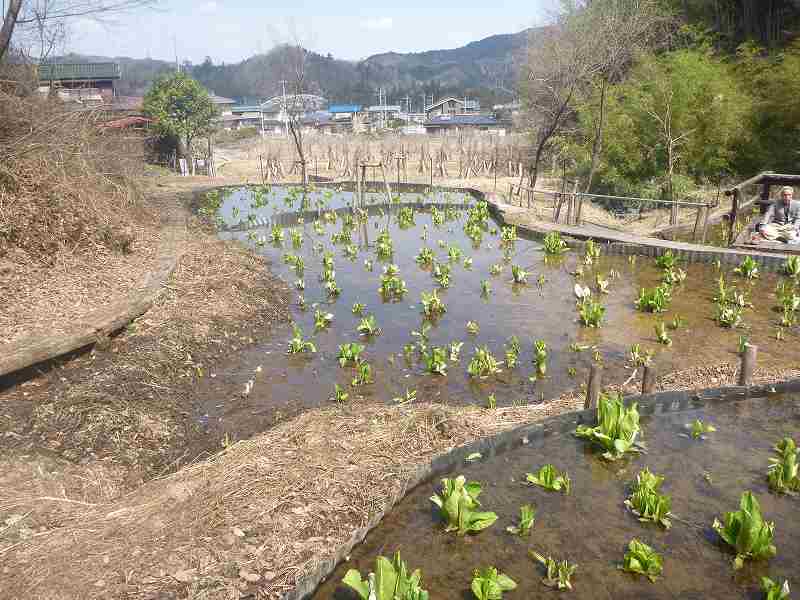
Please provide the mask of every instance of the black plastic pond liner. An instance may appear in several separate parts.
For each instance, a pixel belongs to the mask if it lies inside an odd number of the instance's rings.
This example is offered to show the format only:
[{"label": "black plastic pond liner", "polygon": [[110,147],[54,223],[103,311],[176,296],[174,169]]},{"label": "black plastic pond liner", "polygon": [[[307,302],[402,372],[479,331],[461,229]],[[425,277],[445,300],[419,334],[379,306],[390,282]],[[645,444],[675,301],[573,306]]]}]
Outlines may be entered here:
[{"label": "black plastic pond liner", "polygon": [[[471,443],[434,458],[429,464],[419,467],[400,490],[390,498],[385,509],[373,517],[366,526],[356,530],[348,541],[338,549],[333,557],[320,563],[317,568],[300,579],[295,588],[282,596],[282,600],[303,600],[312,596],[318,586],[332,574],[338,565],[350,555],[353,548],[362,542],[370,531],[414,488],[430,481],[437,476],[463,466],[467,457],[474,453],[480,453],[483,460],[555,434],[571,434],[578,424],[594,424],[596,411],[592,409],[552,417],[536,423],[521,426]],[[800,379],[782,382],[744,387],[727,387],[688,391],[667,391],[644,396],[626,396],[626,402],[637,400],[640,415],[650,417],[701,408],[720,402],[726,403],[790,392],[800,392]]]}]

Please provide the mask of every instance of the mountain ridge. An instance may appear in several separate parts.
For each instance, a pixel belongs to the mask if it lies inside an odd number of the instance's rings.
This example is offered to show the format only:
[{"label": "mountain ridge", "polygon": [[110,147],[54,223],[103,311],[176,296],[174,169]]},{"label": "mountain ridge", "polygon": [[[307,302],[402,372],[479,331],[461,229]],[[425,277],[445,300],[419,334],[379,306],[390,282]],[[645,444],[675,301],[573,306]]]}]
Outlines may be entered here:
[{"label": "mountain ridge", "polygon": [[[389,52],[375,54],[359,61],[343,60],[309,51],[307,64],[308,80],[316,85],[316,91],[337,102],[343,101],[376,104],[378,88],[393,98],[393,104],[406,97],[413,106],[422,96],[467,95],[478,98],[482,103],[509,100],[516,78],[516,66],[529,37],[536,30],[527,29],[517,33],[501,33],[470,42],[460,47],[407,53]],[[200,64],[185,62],[182,66],[214,93],[244,101],[276,95],[280,87],[279,71],[281,47],[276,47],[266,53],[250,56],[237,63],[215,64],[208,58]],[[68,54],[54,58],[52,62],[94,62],[111,61],[121,63],[124,77],[117,87],[121,95],[141,95],[157,76],[175,69],[175,63],[158,59]]]}]

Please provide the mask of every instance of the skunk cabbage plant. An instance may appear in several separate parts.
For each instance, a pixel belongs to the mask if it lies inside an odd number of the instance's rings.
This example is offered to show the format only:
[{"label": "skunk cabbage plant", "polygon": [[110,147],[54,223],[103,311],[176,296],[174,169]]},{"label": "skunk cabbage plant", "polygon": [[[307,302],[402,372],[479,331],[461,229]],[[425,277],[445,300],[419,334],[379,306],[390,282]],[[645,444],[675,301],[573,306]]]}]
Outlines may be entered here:
[{"label": "skunk cabbage plant", "polygon": [[503,592],[511,590],[517,587],[516,582],[506,575],[498,572],[496,568],[491,566],[482,570],[476,569],[473,574],[473,578],[471,584],[471,589],[473,593],[478,600],[501,600]]},{"label": "skunk cabbage plant", "polygon": [[428,600],[429,595],[421,586],[421,573],[419,569],[410,573],[405,563],[397,551],[391,561],[385,557],[379,556],[376,560],[375,572],[369,574],[367,579],[362,579],[360,572],[354,569],[348,570],[341,582],[354,590],[362,600]]},{"label": "skunk cabbage plant", "polygon": [[540,468],[537,474],[526,473],[526,482],[532,485],[537,485],[551,491],[562,491],[567,494],[569,494],[571,482],[567,472],[560,472],[551,464],[546,464]]},{"label": "skunk cabbage plant", "polygon": [[506,527],[506,531],[515,535],[524,536],[528,536],[535,520],[535,508],[528,504],[526,504],[520,507],[520,518],[519,525]]},{"label": "skunk cabbage plant", "polygon": [[544,565],[546,569],[546,577],[542,580],[545,585],[561,590],[572,590],[571,577],[577,569],[578,564],[570,564],[567,560],[557,561],[551,557],[546,557],[534,551],[529,550],[529,556]]},{"label": "skunk cabbage plant", "polygon": [[761,586],[762,590],[766,595],[764,600],[790,600],[790,588],[787,580],[786,579],[782,585],[775,581],[774,581],[767,577],[761,577]]},{"label": "skunk cabbage plant", "polygon": [[770,465],[768,469],[768,476],[769,486],[771,490],[781,493],[794,494],[800,491],[800,476],[798,472],[798,450],[793,439],[787,437],[779,441],[774,448],[777,456],[770,458]]},{"label": "skunk cabbage plant", "polygon": [[759,503],[751,492],[747,491],[742,496],[740,502],[740,510],[727,513],[724,518],[724,524],[718,520],[714,520],[713,527],[724,541],[735,549],[736,555],[733,563],[734,569],[741,569],[747,559],[757,560],[769,558],[776,555],[776,548],[773,543],[774,531],[774,523],[764,521],[761,514]]},{"label": "skunk cabbage plant", "polygon": [[662,557],[649,546],[634,538],[629,543],[628,550],[625,554],[621,569],[628,572],[644,575],[649,578],[651,582],[655,582],[657,578],[661,575],[663,568]]},{"label": "skunk cabbage plant", "polygon": [[597,410],[597,424],[594,428],[579,424],[575,432],[576,436],[590,440],[605,450],[602,455],[606,460],[613,461],[618,459],[628,452],[639,452],[644,446],[635,440],[640,432],[638,409],[635,402],[629,407],[625,407],[622,397],[618,394],[603,394],[599,400]]},{"label": "skunk cabbage plant", "polygon": [[430,497],[431,501],[439,507],[441,516],[446,520],[446,526],[445,531],[456,531],[459,536],[471,532],[478,532],[492,525],[497,519],[496,513],[479,511],[480,503],[477,498],[481,492],[481,485],[477,481],[466,482],[464,475],[452,479],[443,478],[441,493]]},{"label": "skunk cabbage plant", "polygon": [[671,501],[670,497],[659,493],[659,489],[664,480],[662,476],[655,475],[645,468],[638,475],[631,494],[623,503],[642,521],[651,521],[660,525],[667,529],[671,526]]}]

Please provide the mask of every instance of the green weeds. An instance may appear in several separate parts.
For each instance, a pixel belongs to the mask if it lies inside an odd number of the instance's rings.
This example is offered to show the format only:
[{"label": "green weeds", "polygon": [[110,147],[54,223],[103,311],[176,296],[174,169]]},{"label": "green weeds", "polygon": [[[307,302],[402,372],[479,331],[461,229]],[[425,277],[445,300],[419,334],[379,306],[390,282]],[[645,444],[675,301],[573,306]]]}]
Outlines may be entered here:
[{"label": "green weeds", "polygon": [[553,231],[546,235],[543,240],[543,246],[544,252],[548,255],[558,255],[569,249],[566,243],[561,237],[559,232]]},{"label": "green weeds", "polygon": [[660,487],[664,480],[662,476],[655,475],[646,468],[638,473],[631,495],[623,502],[641,522],[652,522],[660,525],[666,529],[671,528],[671,500],[669,496],[660,494]]},{"label": "green weeds", "polygon": [[313,353],[317,352],[316,346],[310,341],[304,340],[301,328],[295,324],[293,327],[293,333],[294,337],[290,339],[287,353],[292,354],[306,353],[308,352]]},{"label": "green weeds", "polygon": [[483,378],[503,372],[500,368],[501,363],[491,353],[485,345],[476,349],[467,369],[468,374],[472,377]]},{"label": "green weeds", "polygon": [[445,521],[447,532],[454,531],[461,536],[471,532],[478,532],[492,525],[497,519],[497,515],[493,512],[484,512],[476,510],[481,506],[477,498],[481,492],[481,485],[474,481],[466,482],[465,477],[460,475],[454,479],[445,478],[441,480],[442,485],[440,493],[433,495],[430,499],[439,509],[442,517]]},{"label": "green weeds", "polygon": [[549,491],[553,491],[557,492],[562,491],[566,494],[570,494],[571,480],[566,472],[560,472],[551,464],[546,464],[541,467],[536,475],[530,473],[526,473],[526,483],[544,488]]}]

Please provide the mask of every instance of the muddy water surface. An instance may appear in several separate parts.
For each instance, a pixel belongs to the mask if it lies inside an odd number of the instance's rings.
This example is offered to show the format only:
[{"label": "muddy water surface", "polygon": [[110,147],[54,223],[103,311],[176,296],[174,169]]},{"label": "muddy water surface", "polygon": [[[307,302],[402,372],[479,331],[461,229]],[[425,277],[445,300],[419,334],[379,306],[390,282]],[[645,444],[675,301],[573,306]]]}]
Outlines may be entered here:
[{"label": "muddy water surface", "polygon": [[[784,435],[800,439],[800,397],[774,396],[769,398],[722,402],[641,419],[648,451],[645,455],[609,464],[599,459],[583,442],[567,432],[532,440],[528,446],[465,467],[445,476],[462,474],[483,484],[482,509],[497,512],[499,521],[479,534],[462,538],[446,533],[429,498],[437,490],[438,480],[418,486],[392,511],[316,593],[315,600],[358,598],[340,582],[347,569],[356,568],[364,575],[374,568],[374,557],[400,551],[410,568],[423,570],[423,583],[433,599],[464,600],[472,597],[469,590],[472,570],[492,565],[513,578],[519,585],[504,598],[550,598],[558,594],[540,583],[545,570],[528,557],[528,549],[579,564],[568,597],[582,599],[711,599],[762,598],[758,588],[761,575],[788,581],[796,588],[800,550],[799,498],[770,494],[765,475],[773,445]],[[738,510],[739,498],[748,489],[760,502],[765,519],[775,522],[776,557],[768,561],[750,562],[739,572],[732,571],[733,555],[710,526],[727,511]],[[639,522],[623,504],[636,473],[645,466],[666,477],[662,490],[672,497],[674,518],[671,530]],[[617,570],[629,542],[635,536],[663,555],[663,577],[655,582]],[[549,462],[568,473],[573,482],[570,496],[523,485],[525,474]],[[529,538],[518,538],[504,530],[517,522],[520,505],[529,503],[537,507],[536,520]],[[718,429],[701,440],[686,436],[686,425],[698,417]]]},{"label": "muddy water surface", "polygon": [[[625,381],[633,372],[626,364],[629,349],[634,342],[654,351],[659,372],[734,360],[739,335],[744,334],[760,346],[760,360],[778,366],[798,365],[800,353],[796,331],[786,329],[784,342],[774,339],[778,317],[774,292],[777,276],[765,274],[751,284],[727,273],[728,280],[747,290],[755,307],[746,311],[743,329],[722,329],[711,319],[718,272],[710,265],[687,265],[687,282],[677,287],[669,311],[661,316],[637,312],[633,306],[640,287],[657,285],[660,273],[651,259],[608,256],[589,267],[582,266],[583,256],[575,251],[549,260],[538,242],[520,238],[507,253],[500,245],[499,224],[491,222],[478,247],[463,233],[467,206],[474,204],[472,197],[462,193],[400,194],[401,204],[414,206],[414,226],[402,229],[397,222],[398,204],[389,204],[384,193],[367,194],[368,221],[352,230],[352,242],[357,248],[357,257],[345,257],[344,244],[332,244],[331,235],[342,230],[342,216],[349,212],[355,194],[322,189],[309,194],[303,206],[300,195],[275,187],[262,195],[260,207],[251,188],[228,190],[218,214],[226,224],[221,236],[240,240],[272,260],[272,269],[292,286],[299,277],[283,259],[288,252],[304,258],[303,280],[306,309],[294,308],[294,319],[319,351],[314,355],[288,356],[285,349],[292,330],[278,331],[271,340],[259,343],[213,373],[197,390],[204,403],[199,418],[240,438],[258,431],[279,416],[328,403],[335,383],[349,389],[350,396],[389,402],[415,389],[419,400],[484,405],[493,393],[499,406],[547,400],[584,382],[595,349],[606,363],[606,381]],[[459,362],[449,362],[446,377],[427,374],[418,355],[405,359],[402,346],[417,341],[411,331],[420,331],[424,321],[419,293],[438,289],[448,311],[430,324],[430,344],[442,346],[455,341],[464,342]],[[585,272],[578,280],[593,287],[596,273],[610,279],[610,293],[601,297],[608,310],[601,329],[589,329],[578,323],[573,288],[579,267]],[[523,345],[518,368],[478,381],[465,372],[475,348],[485,344],[500,361],[504,356],[504,346],[514,334]],[[366,344],[364,356],[372,366],[375,383],[351,389],[354,369],[338,367],[338,345],[350,342]],[[382,270],[388,262],[396,263],[409,291],[400,301],[385,301],[378,292]],[[442,290],[433,278],[430,267],[421,267],[414,260],[423,245],[433,249],[437,261],[452,265],[451,286]],[[321,247],[334,253],[336,280],[342,291],[338,299],[329,299],[319,278],[323,268]],[[365,339],[355,331],[360,319],[350,311],[354,302],[362,302],[381,328],[381,335]],[[687,326],[670,333],[673,343],[669,348],[655,342],[654,325],[680,314]],[[548,349],[547,377],[533,381],[533,340],[544,340]],[[378,259],[374,241],[384,227],[389,230],[395,250],[390,262]],[[330,327],[314,332],[314,310],[333,313]],[[512,283],[511,264],[518,264],[530,272],[526,286]],[[336,223],[325,223],[322,235],[314,231],[313,221],[330,210],[337,213]],[[443,212],[449,205],[451,219],[437,227],[429,210],[433,203]],[[250,378],[255,382],[249,397],[230,397],[230,387],[243,389]],[[273,223],[286,232],[282,245],[268,242]],[[448,247],[458,247],[464,255],[457,261],[448,261]],[[293,247],[290,230],[302,232],[302,247]],[[466,321],[478,322],[479,334],[467,333]],[[481,280],[490,282],[490,296],[481,295]],[[570,349],[572,343],[591,348],[579,352]],[[500,274],[490,275],[492,265],[502,265]],[[365,260],[373,261],[373,271],[365,269]],[[472,259],[471,269],[464,266],[466,256]]]}]

